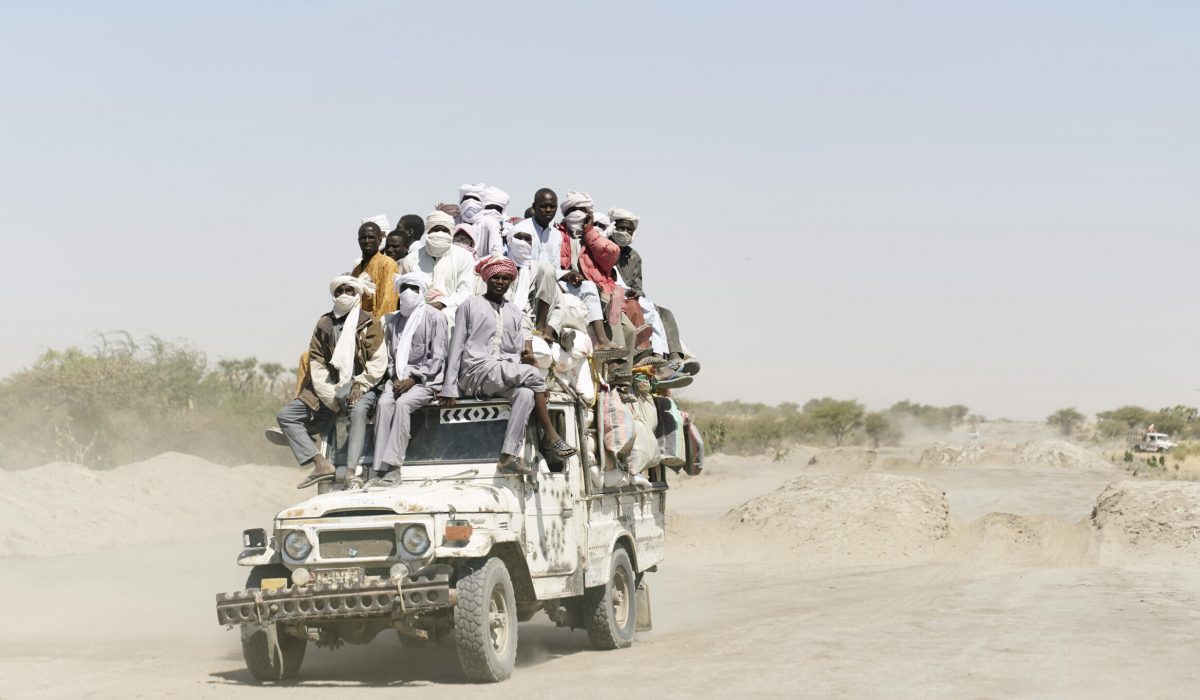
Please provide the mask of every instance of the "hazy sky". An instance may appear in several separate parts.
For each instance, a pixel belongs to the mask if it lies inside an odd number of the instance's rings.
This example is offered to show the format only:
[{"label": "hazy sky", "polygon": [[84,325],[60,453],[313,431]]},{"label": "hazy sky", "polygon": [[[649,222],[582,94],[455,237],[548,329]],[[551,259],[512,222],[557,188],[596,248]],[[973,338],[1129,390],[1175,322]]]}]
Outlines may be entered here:
[{"label": "hazy sky", "polygon": [[244,356],[293,363],[328,304],[327,282],[354,262],[358,220],[374,214],[426,213],[465,182],[485,181],[507,189],[519,214],[540,186],[590,191],[600,207],[623,206],[643,216],[635,245],[645,258],[647,294],[676,311],[691,349],[705,362],[690,397],[773,402],[832,395],[883,407],[897,400],[967,404],[984,415],[1037,419],[1066,404],[1091,412],[1127,402],[1156,406],[1200,402],[1196,206],[1200,189],[1200,6],[1190,2],[739,2],[7,3],[0,5],[0,234],[5,242],[0,290],[8,303],[0,354],[0,375],[28,365],[45,349],[93,342],[95,331],[119,329],[190,339],[213,357]]}]

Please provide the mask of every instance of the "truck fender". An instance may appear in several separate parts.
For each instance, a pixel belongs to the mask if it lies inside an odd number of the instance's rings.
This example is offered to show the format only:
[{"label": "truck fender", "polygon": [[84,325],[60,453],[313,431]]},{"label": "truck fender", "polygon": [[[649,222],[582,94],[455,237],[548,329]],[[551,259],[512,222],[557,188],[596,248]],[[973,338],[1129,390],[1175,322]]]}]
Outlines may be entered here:
[{"label": "truck fender", "polygon": [[622,530],[614,535],[602,558],[589,556],[588,565],[586,570],[584,583],[585,587],[593,587],[607,584],[612,554],[617,547],[624,547],[628,553],[635,572],[640,571],[637,560],[637,554],[633,536],[628,531]]}]

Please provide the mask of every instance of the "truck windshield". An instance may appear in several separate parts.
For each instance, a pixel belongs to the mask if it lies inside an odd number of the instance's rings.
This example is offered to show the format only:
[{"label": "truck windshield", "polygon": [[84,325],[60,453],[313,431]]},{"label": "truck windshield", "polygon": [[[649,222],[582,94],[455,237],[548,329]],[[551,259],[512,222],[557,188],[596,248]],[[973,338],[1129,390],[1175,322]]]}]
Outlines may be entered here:
[{"label": "truck windshield", "polygon": [[509,408],[507,404],[465,405],[460,407],[445,409],[433,406],[420,409],[412,415],[411,438],[405,460],[405,464],[426,464],[444,462],[458,463],[467,462],[495,462],[498,457],[507,425]]}]

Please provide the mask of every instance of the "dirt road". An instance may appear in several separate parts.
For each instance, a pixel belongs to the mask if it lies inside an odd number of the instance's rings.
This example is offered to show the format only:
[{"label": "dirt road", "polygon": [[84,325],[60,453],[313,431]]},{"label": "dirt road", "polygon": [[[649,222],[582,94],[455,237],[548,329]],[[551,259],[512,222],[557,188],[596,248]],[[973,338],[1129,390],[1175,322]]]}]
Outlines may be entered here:
[{"label": "dirt road", "polygon": [[[1157,566],[1132,561],[1116,567],[1089,563],[1083,519],[1116,473],[992,469],[922,471],[918,476],[946,492],[955,528],[928,558],[906,565],[864,566],[850,558],[836,566],[815,568],[798,551],[782,557],[728,530],[727,511],[813,469],[800,463],[777,465],[744,460],[717,460],[707,475],[679,484],[669,500],[674,515],[668,560],[651,580],[655,631],[641,635],[631,650],[590,652],[585,635],[535,621],[522,627],[517,672],[506,684],[470,687],[473,697],[611,697],[629,693],[654,697],[742,696],[793,697],[1071,698],[1184,697],[1200,688],[1200,564]],[[422,698],[459,697],[464,692],[454,662],[433,649],[412,653],[384,634],[369,646],[330,652],[310,647],[299,682],[286,686],[257,686],[242,665],[237,634],[216,626],[212,594],[238,586],[246,572],[233,564],[240,527],[266,523],[271,513],[249,512],[224,535],[175,536],[168,542],[52,557],[0,559],[0,594],[8,605],[0,643],[0,697],[242,696],[303,697],[375,696],[392,687]],[[279,499],[286,501],[295,470],[278,469]],[[88,539],[65,518],[59,538]]]}]

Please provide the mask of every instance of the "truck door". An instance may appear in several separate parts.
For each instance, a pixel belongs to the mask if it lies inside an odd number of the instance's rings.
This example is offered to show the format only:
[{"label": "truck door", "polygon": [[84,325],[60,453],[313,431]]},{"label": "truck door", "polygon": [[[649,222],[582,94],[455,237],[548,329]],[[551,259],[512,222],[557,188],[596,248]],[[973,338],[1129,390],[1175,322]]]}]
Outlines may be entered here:
[{"label": "truck door", "polygon": [[[550,594],[561,584],[564,592],[573,588],[571,581],[581,570],[581,547],[583,543],[583,527],[586,521],[586,508],[575,509],[582,489],[580,458],[578,454],[563,461],[562,465],[552,465],[540,457],[530,464],[538,471],[536,478],[526,479],[525,496],[526,557],[530,572],[540,596]],[[568,410],[552,407],[550,413],[560,433],[573,446],[579,445],[577,428]],[[536,431],[532,430],[527,440],[533,439]]]}]

